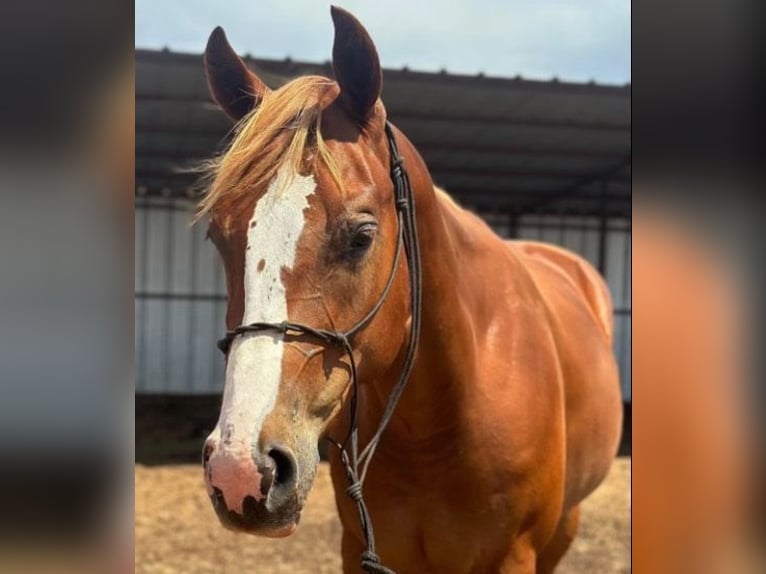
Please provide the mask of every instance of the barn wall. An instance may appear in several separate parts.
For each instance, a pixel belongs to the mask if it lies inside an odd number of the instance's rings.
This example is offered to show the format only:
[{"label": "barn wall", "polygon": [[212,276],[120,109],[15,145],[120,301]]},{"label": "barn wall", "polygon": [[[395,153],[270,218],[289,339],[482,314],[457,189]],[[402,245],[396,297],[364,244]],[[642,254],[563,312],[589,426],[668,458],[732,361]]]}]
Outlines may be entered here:
[{"label": "barn wall", "polygon": [[136,205],[135,282],[136,297],[135,312],[136,392],[196,394],[220,392],[222,388],[223,357],[214,345],[224,329],[226,291],[222,268],[212,244],[205,239],[206,224],[190,226],[193,204],[185,200],[143,200]]},{"label": "barn wall", "polygon": [[[214,343],[223,333],[226,305],[226,292],[222,268],[211,243],[205,240],[206,224],[190,226],[193,204],[188,200],[154,199],[140,198],[136,206],[135,285],[136,389],[138,393],[200,394],[219,393],[222,389],[224,362]],[[601,242],[601,223],[598,218],[566,216],[524,216],[513,219],[504,214],[482,213],[483,217],[503,236],[540,240],[562,245],[582,255],[605,273],[615,305],[615,351],[620,367],[624,398],[630,401],[631,295],[631,249],[629,220],[611,220],[607,221],[605,241]]]}]

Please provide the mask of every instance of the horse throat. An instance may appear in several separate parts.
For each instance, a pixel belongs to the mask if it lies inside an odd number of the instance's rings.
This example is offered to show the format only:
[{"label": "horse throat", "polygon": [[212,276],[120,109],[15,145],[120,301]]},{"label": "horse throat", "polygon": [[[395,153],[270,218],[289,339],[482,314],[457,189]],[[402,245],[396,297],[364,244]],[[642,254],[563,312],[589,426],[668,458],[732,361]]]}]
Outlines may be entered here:
[{"label": "horse throat", "polygon": [[[412,177],[417,213],[417,221],[422,261],[422,282],[421,331],[415,363],[409,380],[381,442],[381,451],[410,449],[442,441],[459,426],[458,417],[466,390],[466,383],[473,369],[475,354],[473,350],[473,327],[470,314],[463,305],[459,284],[459,264],[452,234],[455,223],[445,216],[443,194],[437,194],[428,174],[413,170]],[[377,424],[400,372],[401,358],[384,375],[363,385],[362,411],[363,415],[362,441]]]}]

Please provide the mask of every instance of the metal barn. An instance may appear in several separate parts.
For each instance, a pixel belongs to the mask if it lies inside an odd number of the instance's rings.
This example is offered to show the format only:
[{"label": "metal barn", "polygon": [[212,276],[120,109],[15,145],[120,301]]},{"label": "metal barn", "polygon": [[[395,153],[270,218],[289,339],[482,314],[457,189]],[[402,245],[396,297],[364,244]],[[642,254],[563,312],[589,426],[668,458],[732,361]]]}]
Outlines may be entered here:
[{"label": "metal barn", "polygon": [[[390,117],[411,139],[423,155],[437,184],[449,191],[458,202],[480,215],[504,237],[538,239],[564,246],[587,257],[607,278],[615,306],[615,351],[620,367],[624,399],[631,401],[631,143],[630,86],[614,86],[415,72],[405,69],[384,71],[384,100]],[[216,152],[232,126],[209,98],[200,55],[136,50],[136,179],[135,308],[136,392],[140,394],[211,395],[222,391],[223,359],[214,344],[224,330],[226,299],[223,271],[212,245],[205,238],[205,224],[190,226],[195,200],[191,187],[196,177],[184,169]],[[248,59],[248,63],[273,88],[296,76],[308,74],[332,75],[331,64]]]}]

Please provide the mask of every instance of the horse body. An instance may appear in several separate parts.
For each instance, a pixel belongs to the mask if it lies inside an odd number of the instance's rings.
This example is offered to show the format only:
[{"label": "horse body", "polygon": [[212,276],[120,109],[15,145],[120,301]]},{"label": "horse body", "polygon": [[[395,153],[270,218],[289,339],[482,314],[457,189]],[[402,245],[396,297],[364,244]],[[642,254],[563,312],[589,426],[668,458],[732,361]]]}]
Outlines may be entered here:
[{"label": "horse body", "polygon": [[[220,520],[230,528],[266,536],[288,536],[295,530],[318,465],[316,441],[323,434],[342,441],[349,427],[352,391],[356,390],[358,441],[364,447],[376,431],[403,368],[413,318],[407,257],[396,258],[401,223],[389,168],[393,154],[380,94],[382,82],[377,53],[364,28],[349,13],[333,8],[336,35],[332,58],[337,81],[314,77],[301,78],[272,93],[236,55],[219,28],[211,35],[205,57],[212,95],[240,125],[227,152],[217,163],[212,188],[201,205],[212,216],[209,233],[224,261],[228,290],[226,379],[220,421],[206,443],[203,459],[207,489]],[[617,448],[622,414],[616,366],[611,351],[611,306],[605,284],[585,261],[561,249],[529,242],[506,242],[434,186],[424,161],[399,130],[393,134],[411,182],[422,262],[421,332],[413,371],[363,480],[364,497],[374,527],[376,548],[384,565],[403,573],[551,572],[577,530],[578,503],[604,479]],[[357,572],[365,541],[355,503],[346,496],[347,474],[333,450],[332,471],[343,535],[344,571]],[[306,333],[341,333],[347,352]],[[288,333],[287,323],[300,325],[298,333]]]},{"label": "horse body", "polygon": [[[444,192],[433,190],[430,178],[416,178],[418,217],[424,256],[424,329],[415,370],[372,464],[365,488],[380,553],[397,572],[506,572],[545,571],[547,545],[551,566],[557,562],[574,534],[570,519],[577,504],[604,479],[616,452],[621,425],[621,404],[616,366],[611,349],[611,302],[604,282],[587,262],[566,250],[543,244],[519,241],[504,242],[476,216],[458,207]],[[333,476],[344,532],[343,547],[346,572],[358,572],[355,559],[364,546],[355,508],[345,495],[346,478],[336,456],[332,458]],[[362,395],[362,445],[373,430],[397,372],[395,366]],[[428,175],[421,160],[411,145],[405,146],[409,170]]]}]

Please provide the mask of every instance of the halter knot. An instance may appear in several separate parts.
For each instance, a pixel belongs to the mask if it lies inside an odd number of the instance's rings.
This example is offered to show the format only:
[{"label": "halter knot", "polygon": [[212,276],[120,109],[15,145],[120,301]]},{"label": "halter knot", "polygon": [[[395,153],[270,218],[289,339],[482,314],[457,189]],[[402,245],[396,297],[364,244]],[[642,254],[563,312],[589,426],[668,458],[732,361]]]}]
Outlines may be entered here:
[{"label": "halter knot", "polygon": [[404,172],[403,165],[403,158],[397,158],[391,162],[391,176],[394,181],[401,180],[403,179]]},{"label": "halter knot", "polygon": [[394,572],[380,563],[380,558],[376,553],[366,549],[362,554],[361,559],[361,565],[363,570],[371,574],[395,574]]},{"label": "halter knot", "polygon": [[351,348],[350,342],[348,338],[348,333],[341,332],[333,333],[333,337],[336,342],[343,347],[348,350],[352,349]]},{"label": "halter knot", "polygon": [[346,492],[350,498],[352,498],[355,502],[360,503],[362,500],[362,485],[358,480],[347,487]]}]

